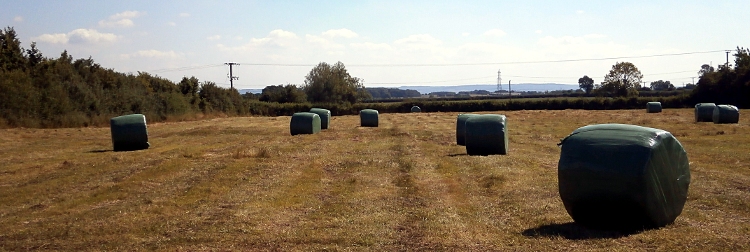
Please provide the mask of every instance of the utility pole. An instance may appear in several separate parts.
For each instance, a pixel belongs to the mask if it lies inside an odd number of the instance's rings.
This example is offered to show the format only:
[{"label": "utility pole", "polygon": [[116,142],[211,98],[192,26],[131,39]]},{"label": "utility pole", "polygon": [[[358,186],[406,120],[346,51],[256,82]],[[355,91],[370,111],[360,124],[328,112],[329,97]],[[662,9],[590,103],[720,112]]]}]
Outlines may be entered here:
[{"label": "utility pole", "polygon": [[725,67],[727,68],[729,67],[728,63],[729,55],[730,51],[726,51],[726,63]]},{"label": "utility pole", "polygon": [[509,80],[509,100],[513,101],[512,100],[511,85],[511,80]]},{"label": "utility pole", "polygon": [[692,79],[692,84],[694,85],[695,84],[694,79],[696,77],[691,77]]},{"label": "utility pole", "polygon": [[225,63],[225,65],[229,65],[229,70],[230,70],[229,74],[230,82],[230,89],[233,89],[233,80],[238,80],[238,77],[234,76],[233,77],[232,66],[235,65],[240,65],[240,64],[232,62],[227,62],[229,63]]}]

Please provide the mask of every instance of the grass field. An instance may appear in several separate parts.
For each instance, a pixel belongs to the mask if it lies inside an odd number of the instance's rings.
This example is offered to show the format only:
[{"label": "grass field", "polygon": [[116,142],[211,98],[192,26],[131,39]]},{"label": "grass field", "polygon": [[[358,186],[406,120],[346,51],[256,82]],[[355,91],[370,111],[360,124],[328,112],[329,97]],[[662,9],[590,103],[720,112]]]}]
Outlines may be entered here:
[{"label": "grass field", "polygon": [[[631,251],[635,250],[750,251],[750,120],[744,116],[738,124],[694,123],[693,109],[667,109],[658,114],[647,114],[644,110],[588,111],[579,110],[495,112],[507,115],[510,141],[509,156],[466,156],[464,148],[455,144],[455,113],[380,114],[380,128],[360,128],[358,116],[332,117],[331,128],[315,135],[289,136],[289,117],[244,117],[149,125],[151,149],[131,152],[112,152],[109,128],[35,129],[6,129],[0,131],[0,250],[285,250],[316,251],[371,250],[376,251],[431,250],[531,250],[538,251],[571,250]],[[674,223],[664,228],[627,233],[586,229],[574,223],[565,210],[557,191],[557,163],[561,150],[555,145],[577,127],[600,123],[624,123],[659,128],[672,132],[682,143],[690,158],[692,181],[684,210]]]}]

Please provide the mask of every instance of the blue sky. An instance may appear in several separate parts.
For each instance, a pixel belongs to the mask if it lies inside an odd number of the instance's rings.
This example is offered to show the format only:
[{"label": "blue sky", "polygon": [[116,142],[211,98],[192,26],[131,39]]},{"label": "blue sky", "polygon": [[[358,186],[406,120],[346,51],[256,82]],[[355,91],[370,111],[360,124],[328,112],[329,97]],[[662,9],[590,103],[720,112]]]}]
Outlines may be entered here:
[{"label": "blue sky", "polygon": [[[750,1],[445,1],[82,1],[18,1],[0,0],[0,23],[14,27],[26,49],[33,40],[47,57],[57,57],[65,49],[75,58],[92,58],[102,66],[126,73],[144,71],[177,81],[185,76],[229,86],[227,62],[238,62],[234,69],[235,88],[262,88],[269,85],[302,84],[307,73],[319,62],[344,62],[351,75],[364,79],[365,86],[496,84],[498,69],[502,72],[503,83],[559,83],[574,84],[585,74],[599,83],[617,61],[633,62],[644,74],[644,81],[668,80],[677,85],[692,82],[702,64],[722,64],[727,59],[724,50],[750,46],[750,32],[746,32],[750,19]],[[684,54],[658,57],[638,57],[664,54]],[[635,57],[603,60],[583,60],[615,57]]]}]

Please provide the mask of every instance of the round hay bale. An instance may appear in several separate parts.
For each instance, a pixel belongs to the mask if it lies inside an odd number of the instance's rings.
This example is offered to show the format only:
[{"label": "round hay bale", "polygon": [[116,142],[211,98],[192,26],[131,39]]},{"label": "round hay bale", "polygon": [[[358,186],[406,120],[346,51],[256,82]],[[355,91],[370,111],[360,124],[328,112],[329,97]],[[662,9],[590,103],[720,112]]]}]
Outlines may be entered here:
[{"label": "round hay bale", "polygon": [[147,127],[146,122],[146,117],[142,114],[132,114],[110,118],[110,125],[114,151],[129,151],[147,149],[149,148]]},{"label": "round hay bale", "polygon": [[331,114],[330,110],[319,108],[312,108],[309,112],[318,114],[321,120],[321,129],[328,129],[329,127],[330,122]]},{"label": "round hay bale", "polygon": [[379,114],[377,110],[369,109],[364,109],[360,111],[361,126],[364,127],[378,127],[379,121]]},{"label": "round hay bale", "polygon": [[662,112],[662,107],[660,102],[648,102],[647,105],[647,113],[658,113]]},{"label": "round hay bale", "polygon": [[421,112],[421,108],[415,105],[415,106],[412,107],[411,110],[412,113],[417,113]]},{"label": "round hay bale", "polygon": [[319,115],[315,113],[305,112],[299,112],[293,114],[291,118],[290,125],[290,129],[291,135],[306,134],[315,134],[320,132],[321,128],[321,120]]},{"label": "round hay bale", "polygon": [[739,110],[736,106],[730,105],[717,105],[714,109],[712,117],[714,124],[733,123],[739,123]]},{"label": "round hay bale", "polygon": [[508,140],[506,120],[506,116],[502,115],[488,114],[490,115],[479,115],[467,117],[465,124],[465,142],[466,150],[468,155],[493,155],[495,154],[506,155],[508,151]]},{"label": "round hay bale", "polygon": [[713,113],[716,106],[714,103],[699,103],[695,105],[695,121],[698,122],[712,122],[713,120]]},{"label": "round hay bale", "polygon": [[562,146],[558,167],[559,194],[569,215],[579,224],[607,229],[638,229],[664,226],[674,221],[680,215],[686,201],[690,179],[689,161],[686,153],[679,141],[669,132],[663,130],[632,125],[616,124],[602,124],[582,127],[574,131],[559,144]]},{"label": "round hay bale", "polygon": [[471,117],[476,116],[478,115],[476,114],[460,114],[457,116],[456,131],[456,137],[457,145],[464,146],[465,146],[465,135],[466,131],[465,130],[466,120]]}]

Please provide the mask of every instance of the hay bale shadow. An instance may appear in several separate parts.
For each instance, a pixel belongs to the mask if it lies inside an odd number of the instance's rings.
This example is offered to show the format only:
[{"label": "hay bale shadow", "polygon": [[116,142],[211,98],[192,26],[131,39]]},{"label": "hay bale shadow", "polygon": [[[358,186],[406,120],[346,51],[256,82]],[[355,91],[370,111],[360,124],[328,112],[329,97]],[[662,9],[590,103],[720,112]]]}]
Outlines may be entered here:
[{"label": "hay bale shadow", "polygon": [[522,235],[529,237],[560,237],[571,240],[605,239],[606,238],[620,238],[625,237],[645,231],[644,229],[616,230],[602,230],[589,228],[578,224],[574,222],[568,222],[570,223],[558,224],[548,224],[529,229],[523,231]]},{"label": "hay bale shadow", "polygon": [[449,154],[446,156],[451,157],[462,156],[466,156],[469,154],[465,153],[458,153],[454,154]]},{"label": "hay bale shadow", "polygon": [[92,151],[87,151],[87,153],[98,153],[113,152],[113,150],[90,150]]}]

